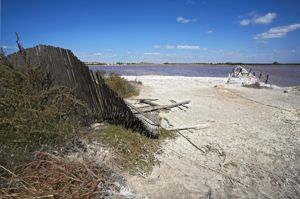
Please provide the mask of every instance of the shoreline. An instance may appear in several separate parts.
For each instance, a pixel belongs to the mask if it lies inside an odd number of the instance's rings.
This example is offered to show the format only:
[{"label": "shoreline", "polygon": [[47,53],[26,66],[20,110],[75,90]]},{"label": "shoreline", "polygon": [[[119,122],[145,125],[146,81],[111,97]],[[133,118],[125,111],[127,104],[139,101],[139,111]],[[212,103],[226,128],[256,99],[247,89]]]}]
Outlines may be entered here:
[{"label": "shoreline", "polygon": [[[122,67],[116,66],[107,66],[91,67],[90,70],[95,71],[103,71],[108,73],[113,72],[121,75],[122,76],[142,76],[146,75],[159,76],[175,76],[198,77],[216,77],[227,78],[229,73],[233,70],[233,66],[198,66],[192,65],[188,66],[176,65],[162,66],[158,65],[154,66],[148,66],[126,66]],[[245,66],[246,69],[256,74],[257,78],[261,74],[264,76],[269,76],[269,83],[272,84],[284,87],[296,86],[300,86],[300,66],[287,66],[285,67],[274,65],[270,66]]]},{"label": "shoreline", "polygon": [[168,75],[150,75],[132,76],[127,76],[123,75],[125,76],[120,76],[129,80],[142,79],[160,79],[167,80],[182,79],[182,80],[186,79],[190,79],[208,81],[208,80],[213,81],[222,81],[226,82],[227,78],[228,77],[198,77],[184,76]]},{"label": "shoreline", "polygon": [[260,64],[251,63],[249,64],[245,63],[241,63],[223,64],[208,64],[186,63],[173,63],[165,64],[157,63],[159,64],[152,63],[148,63],[150,64],[129,64],[119,65],[115,64],[107,65],[87,64],[87,66],[91,68],[96,67],[119,67],[126,66],[124,67],[131,66],[139,67],[142,66],[153,67],[172,66],[188,66],[186,67],[192,66],[205,67],[209,66],[226,67],[231,67],[239,65],[248,66],[259,66],[257,67],[271,66],[275,67],[277,66],[281,67],[286,66],[291,66],[300,67],[300,63],[284,64],[266,64],[258,63]]},{"label": "shoreline", "polygon": [[[130,81],[133,81],[152,80],[194,80],[205,83],[207,83],[209,82],[213,84],[214,83],[223,83],[230,86],[230,85],[240,86],[242,85],[232,83],[228,84],[226,83],[228,78],[228,77],[198,77],[190,76],[179,76],[173,75],[175,76],[157,75],[151,75],[129,76],[123,75],[120,77],[122,77]],[[275,84],[269,84],[269,87],[275,89],[275,88],[286,89],[297,87],[300,87],[300,85],[286,86],[279,86]]]}]

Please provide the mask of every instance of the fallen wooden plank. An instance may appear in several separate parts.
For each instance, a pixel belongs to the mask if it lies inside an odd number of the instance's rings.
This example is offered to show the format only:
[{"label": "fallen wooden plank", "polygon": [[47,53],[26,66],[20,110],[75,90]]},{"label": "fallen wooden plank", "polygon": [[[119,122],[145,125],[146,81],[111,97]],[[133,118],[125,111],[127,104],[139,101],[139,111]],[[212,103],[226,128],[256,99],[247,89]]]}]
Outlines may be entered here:
[{"label": "fallen wooden plank", "polygon": [[151,107],[140,110],[138,111],[142,113],[149,112],[166,109],[170,109],[181,105],[190,103],[190,100],[186,100],[188,101],[184,101],[182,102],[176,103],[169,105],[161,105],[153,107]]},{"label": "fallen wooden plank", "polygon": [[135,114],[139,114],[141,115],[145,118],[144,120],[148,123],[155,126],[159,126],[161,125],[152,120],[148,117],[138,108],[134,106],[128,102],[125,103],[134,111],[131,111]]},{"label": "fallen wooden plank", "polygon": [[166,130],[174,131],[187,130],[191,130],[191,129],[195,130],[204,129],[210,127],[211,125],[207,123],[203,123],[205,124],[202,124],[191,126],[176,128],[169,128]]},{"label": "fallen wooden plank", "polygon": [[147,104],[151,106],[158,106],[160,105],[149,100],[143,99],[144,100],[139,100],[139,103],[142,103]]},{"label": "fallen wooden plank", "polygon": [[145,105],[143,106],[137,106],[136,108],[140,109],[152,107],[149,105]]},{"label": "fallen wooden plank", "polygon": [[[178,103],[176,101],[171,99],[170,102],[174,103]],[[183,107],[187,109],[189,108],[189,107],[185,105],[181,105]],[[181,110],[181,107],[180,106],[178,108],[180,107]]]},{"label": "fallen wooden plank", "polygon": [[159,99],[155,99],[145,98],[139,98],[135,100],[141,101],[143,100],[152,101],[157,101]]},{"label": "fallen wooden plank", "polygon": [[[176,103],[176,101],[174,100],[170,100],[171,103]],[[178,108],[183,111],[185,110],[179,106],[176,108]]]},{"label": "fallen wooden plank", "polygon": [[162,119],[166,121],[168,127],[173,127],[173,126],[170,122],[166,117],[162,117]]}]

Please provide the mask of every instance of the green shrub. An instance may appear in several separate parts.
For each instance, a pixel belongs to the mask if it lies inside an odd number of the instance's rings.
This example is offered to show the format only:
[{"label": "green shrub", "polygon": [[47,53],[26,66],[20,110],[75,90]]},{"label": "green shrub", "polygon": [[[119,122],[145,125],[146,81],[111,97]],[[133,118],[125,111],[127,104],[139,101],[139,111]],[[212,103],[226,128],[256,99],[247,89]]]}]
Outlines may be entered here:
[{"label": "green shrub", "polygon": [[127,97],[135,96],[139,95],[139,90],[136,84],[141,84],[140,82],[136,82],[138,83],[128,81],[119,75],[115,73],[111,73],[107,75],[104,75],[104,81],[105,81],[111,89],[115,91],[118,95],[124,98],[129,98]]},{"label": "green shrub", "polygon": [[172,139],[176,137],[175,133],[161,128],[161,133],[158,139],[152,139],[124,128],[123,126],[112,125],[110,124],[105,124],[103,128],[99,130],[96,135],[98,141],[107,146],[111,147],[115,153],[116,157],[115,162],[120,166],[122,170],[128,171],[134,173],[141,171],[145,173],[150,172],[152,168],[158,161],[155,157],[155,154],[159,152],[164,141],[168,139]]}]

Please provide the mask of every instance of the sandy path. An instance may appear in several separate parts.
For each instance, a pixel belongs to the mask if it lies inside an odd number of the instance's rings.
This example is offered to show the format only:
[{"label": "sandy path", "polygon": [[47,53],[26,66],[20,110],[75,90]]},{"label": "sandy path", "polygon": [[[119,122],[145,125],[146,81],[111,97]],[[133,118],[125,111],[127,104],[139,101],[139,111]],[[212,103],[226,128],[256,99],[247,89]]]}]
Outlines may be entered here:
[{"label": "sandy path", "polygon": [[174,140],[167,141],[163,148],[163,153],[157,156],[161,163],[154,168],[152,173],[145,179],[138,176],[128,176],[128,181],[131,188],[136,191],[151,198],[282,198],[286,197],[295,198],[300,197],[300,98],[299,91],[289,89],[289,93],[284,93],[282,88],[268,89],[256,89],[244,88],[233,85],[226,85],[223,79],[217,78],[162,77],[152,76],[137,77],[144,85],[139,97],[148,98],[159,98],[158,104],[169,104],[169,98],[178,101],[191,100],[190,108],[185,112],[176,108],[170,112],[160,114],[165,117],[176,127],[204,124],[210,124],[209,128],[198,130],[192,132],[181,131],[185,135],[204,151],[204,153],[198,150],[180,136]]}]

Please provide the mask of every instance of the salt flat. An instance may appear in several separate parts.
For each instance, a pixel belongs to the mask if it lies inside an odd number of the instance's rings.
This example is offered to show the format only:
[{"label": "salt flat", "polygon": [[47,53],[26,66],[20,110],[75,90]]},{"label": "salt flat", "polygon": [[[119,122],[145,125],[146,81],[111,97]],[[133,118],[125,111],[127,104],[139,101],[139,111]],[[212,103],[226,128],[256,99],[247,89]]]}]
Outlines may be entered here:
[{"label": "salt flat", "polygon": [[180,127],[207,124],[208,128],[191,131],[183,131],[181,133],[203,150],[201,151],[197,149],[180,135],[174,140],[168,140],[163,147],[163,153],[156,155],[161,164],[155,166],[151,174],[145,178],[138,176],[126,175],[130,188],[150,198],[278,198],[298,198],[300,194],[300,93],[298,88],[282,88],[274,86],[267,89],[255,89],[226,84],[226,79],[220,78],[187,77],[167,76],[143,76],[133,77],[125,77],[131,80],[136,79],[142,81],[143,85],[140,95],[136,98],[156,98],[158,104],[170,104],[170,99],[178,101],[190,100],[189,109],[185,111],[175,108],[168,112],[161,113],[161,117],[166,117],[174,127]]}]

